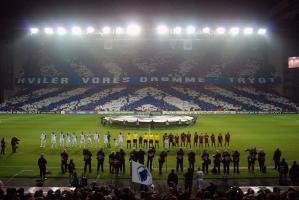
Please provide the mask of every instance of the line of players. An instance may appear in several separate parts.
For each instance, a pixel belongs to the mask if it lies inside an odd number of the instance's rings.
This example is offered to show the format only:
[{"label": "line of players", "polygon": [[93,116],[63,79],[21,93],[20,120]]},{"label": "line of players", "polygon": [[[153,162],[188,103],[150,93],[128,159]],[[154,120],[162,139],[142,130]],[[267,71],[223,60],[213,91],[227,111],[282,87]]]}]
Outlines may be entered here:
[{"label": "line of players", "polygon": [[[160,137],[158,134],[153,134],[147,133],[143,134],[129,133],[126,136],[127,148],[137,147],[142,148],[154,147],[159,149]],[[164,133],[163,138],[163,148],[169,149],[171,147],[191,147],[191,142],[192,134],[189,132],[185,133],[183,132],[179,135],[178,133],[174,135],[175,134],[169,133],[171,134]],[[210,136],[207,133],[203,134],[204,133],[198,134],[196,131],[193,135],[193,146],[195,147],[199,146],[204,147],[210,147],[209,139],[211,142],[211,146],[216,148],[216,136],[213,132]],[[93,136],[90,132],[86,135],[81,131],[80,138],[80,148],[86,148],[86,137],[87,139],[87,147],[91,148],[93,143],[93,138],[96,147],[99,147],[100,139],[100,135],[97,131]],[[59,146],[64,148],[65,147],[77,147],[77,135],[74,133],[72,134],[60,132]],[[120,131],[118,138],[114,138],[114,147],[122,147],[124,140],[124,135]],[[111,147],[111,135],[109,131],[104,134],[103,142],[105,147]],[[52,132],[51,137],[51,148],[57,148],[57,136],[55,132]],[[42,132],[40,138],[40,147],[46,147],[46,140],[47,136],[45,132]],[[229,146],[231,136],[229,132],[227,132],[224,137],[224,146],[227,147]],[[221,133],[217,134],[217,146],[222,148],[223,142],[223,137]]]}]

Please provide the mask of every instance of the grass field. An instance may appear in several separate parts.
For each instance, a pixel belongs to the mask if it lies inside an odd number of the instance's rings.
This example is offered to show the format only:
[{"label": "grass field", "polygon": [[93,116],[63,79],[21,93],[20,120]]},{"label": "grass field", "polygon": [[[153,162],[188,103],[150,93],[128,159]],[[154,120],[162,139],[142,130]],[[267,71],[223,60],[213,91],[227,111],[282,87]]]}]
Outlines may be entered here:
[{"label": "grass field", "polygon": [[[230,150],[238,149],[241,153],[241,164],[242,169],[240,175],[231,175],[232,178],[245,177],[262,177],[266,176],[270,177],[278,174],[272,169],[273,163],[272,158],[274,150],[278,147],[282,150],[282,154],[287,160],[290,165],[293,160],[299,161],[299,115],[200,115],[196,124],[192,126],[183,128],[160,129],[150,130],[153,132],[161,134],[165,132],[178,132],[191,130],[192,134],[196,131],[201,132],[214,133],[231,131],[231,143]],[[56,177],[60,177],[60,153],[61,149],[50,149],[50,133],[53,131],[58,132],[62,131],[71,133],[76,132],[78,136],[81,131],[88,132],[100,131],[101,147],[103,143],[103,133],[109,130],[112,134],[112,139],[121,131],[125,133],[129,131],[144,132],[148,129],[126,129],[103,127],[99,125],[99,115],[12,115],[6,115],[4,114],[0,116],[0,138],[5,137],[7,144],[7,151],[6,155],[0,155],[0,177],[20,176],[24,177],[37,177],[39,173],[37,164],[37,160],[41,153],[44,153],[48,163],[48,169],[52,172],[51,176]],[[249,174],[246,169],[247,163],[247,154],[243,149],[255,146],[259,149],[263,149],[266,153],[266,165],[270,168],[266,174],[262,174],[258,172],[254,174]],[[68,150],[70,158],[74,159],[79,175],[82,171],[83,163],[82,149],[77,148]],[[16,154],[11,154],[10,141],[11,136],[17,136],[21,141]],[[168,172],[175,167],[175,156],[177,149],[171,149],[168,158]],[[46,148],[40,148],[40,142],[39,140],[41,131],[46,131],[47,135],[47,144]],[[202,148],[194,148],[197,154],[196,161],[196,167],[201,165],[201,161],[199,156],[202,151]],[[105,161],[106,172],[99,177],[108,179],[112,177],[108,172],[107,157]],[[96,158],[93,156],[92,166],[94,171],[88,177],[96,177]],[[158,176],[158,170],[154,169],[153,176],[155,179],[164,178],[167,173],[163,169],[163,176]],[[120,176],[124,178],[129,178],[129,169],[127,173]],[[94,156],[98,150],[95,147],[91,150]],[[212,155],[216,150],[210,147],[209,150]],[[114,149],[106,149],[106,156]],[[128,170],[128,152],[127,150],[126,164]],[[184,165],[187,166],[187,158],[185,157]],[[207,175],[212,178],[216,175]],[[188,152],[189,148],[184,151]]]}]

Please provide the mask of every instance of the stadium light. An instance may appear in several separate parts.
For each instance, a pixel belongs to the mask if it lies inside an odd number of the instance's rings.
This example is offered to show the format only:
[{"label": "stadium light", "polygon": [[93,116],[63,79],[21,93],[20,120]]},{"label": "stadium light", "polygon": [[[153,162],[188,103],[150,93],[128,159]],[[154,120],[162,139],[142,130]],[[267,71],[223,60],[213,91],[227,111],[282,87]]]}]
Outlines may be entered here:
[{"label": "stadium light", "polygon": [[62,36],[66,34],[67,33],[66,29],[62,27],[58,27],[57,30],[57,34]]},{"label": "stadium light", "polygon": [[229,32],[230,35],[235,36],[239,34],[239,28],[237,27],[232,27]]},{"label": "stadium light", "polygon": [[165,35],[169,33],[169,30],[167,26],[163,25],[159,25],[157,28],[157,33],[160,35]]},{"label": "stadium light", "polygon": [[82,35],[82,31],[80,27],[76,26],[74,27],[72,27],[72,35],[76,35],[77,36]]},{"label": "stadium light", "polygon": [[268,31],[264,28],[259,28],[258,30],[258,34],[261,35],[265,35],[267,32]]},{"label": "stadium light", "polygon": [[253,28],[249,27],[245,27],[243,31],[244,35],[251,35],[253,32]]},{"label": "stadium light", "polygon": [[95,32],[95,31],[94,27],[90,26],[86,28],[86,32],[87,34],[91,34]]},{"label": "stadium light", "polygon": [[224,27],[218,27],[216,30],[216,34],[217,34],[221,35],[225,33],[225,31],[226,31]]},{"label": "stadium light", "polygon": [[115,32],[116,35],[119,35],[124,34],[124,29],[121,27],[116,27]]},{"label": "stadium light", "polygon": [[31,34],[35,34],[39,33],[39,29],[35,27],[31,27],[33,28],[30,28],[30,32]]},{"label": "stadium light", "polygon": [[52,35],[54,32],[53,28],[49,27],[45,27],[44,29],[44,33],[48,35]]},{"label": "stadium light", "polygon": [[196,30],[194,26],[188,26],[186,29],[186,33],[189,35],[193,34],[197,31]]},{"label": "stadium light", "polygon": [[205,27],[202,29],[202,33],[206,34],[210,34],[210,28],[209,27]]},{"label": "stadium light", "polygon": [[106,26],[102,28],[102,33],[106,35],[109,35],[111,32],[111,28],[108,26]]},{"label": "stadium light", "polygon": [[177,28],[176,26],[173,30],[173,34],[178,35],[180,35],[182,31],[182,28],[177,26]]},{"label": "stadium light", "polygon": [[139,26],[135,24],[131,24],[127,27],[127,31],[126,29],[128,35],[131,36],[137,36],[141,33],[141,29],[140,26]]}]

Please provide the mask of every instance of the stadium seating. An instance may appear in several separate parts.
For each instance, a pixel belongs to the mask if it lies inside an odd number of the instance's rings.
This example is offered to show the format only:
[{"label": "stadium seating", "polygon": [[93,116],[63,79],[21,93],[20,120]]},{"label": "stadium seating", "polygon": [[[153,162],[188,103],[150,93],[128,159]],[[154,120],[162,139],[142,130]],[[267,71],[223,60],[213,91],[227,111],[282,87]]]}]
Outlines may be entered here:
[{"label": "stadium seating", "polygon": [[59,88],[61,87],[50,87],[33,89],[25,88],[13,97],[0,104],[0,111],[8,111],[13,110],[34,113],[44,111],[111,111],[158,110],[181,111],[228,111],[267,112],[296,112],[296,105],[284,97],[268,89],[263,90],[247,86],[214,86],[216,85],[188,86],[174,85],[170,87],[162,86],[124,86],[105,86],[97,87],[93,86],[71,87]]}]

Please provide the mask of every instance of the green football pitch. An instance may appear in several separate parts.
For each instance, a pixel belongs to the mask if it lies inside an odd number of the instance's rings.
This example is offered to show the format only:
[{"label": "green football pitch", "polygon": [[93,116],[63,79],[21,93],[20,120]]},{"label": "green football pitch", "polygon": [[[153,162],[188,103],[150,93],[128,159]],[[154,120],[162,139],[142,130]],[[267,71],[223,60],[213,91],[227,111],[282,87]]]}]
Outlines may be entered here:
[{"label": "green football pitch", "polygon": [[[231,143],[229,150],[239,149],[241,156],[241,173],[237,175],[231,173],[230,177],[234,178],[243,177],[270,177],[277,176],[277,172],[273,170],[273,163],[272,158],[274,150],[278,147],[282,150],[282,157],[286,158],[287,162],[291,164],[293,160],[299,161],[299,115],[291,114],[286,115],[199,115],[196,124],[192,126],[175,128],[177,127],[154,129],[150,132],[162,134],[166,132],[179,133],[183,131],[199,132],[216,133],[224,133],[228,131],[231,133]],[[130,132],[143,133],[149,130],[146,128],[142,129],[108,127],[104,127],[99,124],[100,115],[53,115],[55,114],[43,115],[30,114],[18,115],[4,114],[0,116],[0,138],[4,137],[7,144],[6,155],[0,155],[0,177],[9,177],[13,176],[22,177],[38,177],[39,173],[37,160],[42,152],[48,162],[48,170],[52,173],[48,176],[57,177],[61,177],[60,168],[60,152],[64,149],[51,149],[51,131],[58,133],[61,131],[71,133],[76,132],[78,137],[81,131],[95,133],[97,130],[100,134],[100,146],[103,146],[103,133],[110,131],[112,138],[116,138],[120,131],[124,133]],[[266,164],[268,169],[266,174],[258,172],[251,174],[247,172],[247,153],[244,149],[255,147],[259,150],[264,150],[266,154]],[[165,164],[162,176],[158,176],[157,155],[155,159],[153,174],[154,179],[165,178],[166,174],[170,172],[170,169],[174,169],[176,161],[175,154],[178,149],[170,149],[167,160],[167,173]],[[70,158],[74,160],[77,170],[81,174],[83,170],[83,162],[82,149],[77,148],[67,148]],[[10,141],[12,136],[17,136],[21,141],[15,154],[11,154]],[[91,178],[97,177],[96,170],[96,160],[94,156],[99,148],[92,147],[93,158],[92,163],[93,173],[86,175]],[[47,133],[47,143],[45,148],[40,148],[40,135],[43,130]],[[203,148],[192,148],[196,153],[196,167],[201,166],[200,154]],[[100,178],[109,179],[113,177],[108,173],[108,162],[106,157],[105,162],[105,173],[99,175]],[[127,153],[126,158],[126,168],[129,169],[129,163],[128,159],[129,151],[124,147]],[[124,174],[119,175],[122,178],[129,178],[129,170]],[[210,148],[206,148],[212,155],[218,148]],[[109,149],[105,148],[107,157],[110,151],[114,151],[114,148]],[[188,162],[185,155],[184,166],[186,170]],[[190,148],[183,148],[185,153],[189,152]],[[212,178],[217,175],[208,174],[207,176]],[[161,143],[157,153],[162,150]],[[59,142],[59,135],[56,141]],[[182,177],[181,172],[178,176]]]}]

